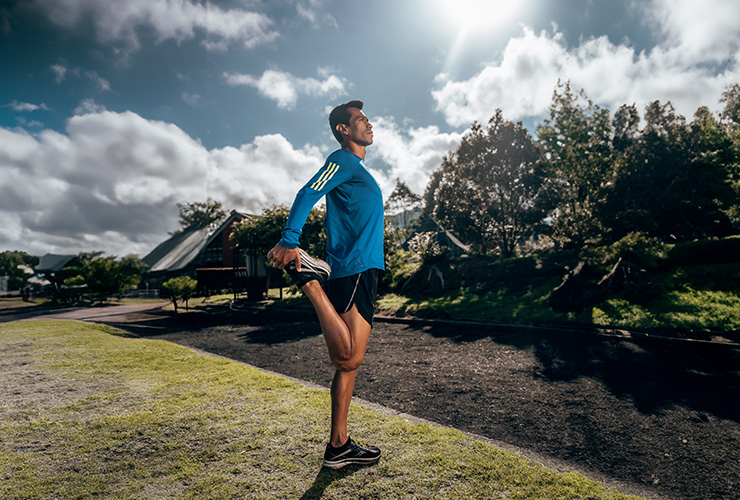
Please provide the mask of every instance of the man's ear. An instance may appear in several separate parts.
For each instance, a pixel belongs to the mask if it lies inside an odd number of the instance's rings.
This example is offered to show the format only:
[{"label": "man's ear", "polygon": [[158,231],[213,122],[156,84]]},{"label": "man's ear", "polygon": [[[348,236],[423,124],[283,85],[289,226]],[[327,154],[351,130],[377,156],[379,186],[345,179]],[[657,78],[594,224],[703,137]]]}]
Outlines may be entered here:
[{"label": "man's ear", "polygon": [[349,127],[345,124],[339,123],[341,124],[337,124],[336,129],[340,134],[341,135],[349,135],[348,128]]}]

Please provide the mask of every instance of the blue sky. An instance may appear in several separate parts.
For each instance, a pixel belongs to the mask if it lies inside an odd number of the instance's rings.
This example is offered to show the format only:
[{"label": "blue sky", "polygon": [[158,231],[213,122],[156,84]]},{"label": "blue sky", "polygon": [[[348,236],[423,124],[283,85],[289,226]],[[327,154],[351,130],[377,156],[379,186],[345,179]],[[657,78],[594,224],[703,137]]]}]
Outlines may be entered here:
[{"label": "blue sky", "polygon": [[336,146],[326,123],[329,108],[348,99],[362,98],[376,131],[366,160],[387,196],[398,177],[421,195],[431,174],[473,121],[485,122],[501,107],[506,119],[523,121],[531,132],[545,118],[557,80],[568,80],[598,104],[612,110],[625,103],[643,108],[651,100],[669,101],[689,119],[700,104],[719,112],[721,91],[740,80],[740,3],[734,0],[504,0],[376,0],[371,2],[319,0],[228,0],[207,2],[192,0],[0,0],[0,249],[20,249],[36,255],[101,250],[110,255],[145,254],[177,228],[177,204],[215,199],[227,208],[256,213],[275,203],[287,203]]}]

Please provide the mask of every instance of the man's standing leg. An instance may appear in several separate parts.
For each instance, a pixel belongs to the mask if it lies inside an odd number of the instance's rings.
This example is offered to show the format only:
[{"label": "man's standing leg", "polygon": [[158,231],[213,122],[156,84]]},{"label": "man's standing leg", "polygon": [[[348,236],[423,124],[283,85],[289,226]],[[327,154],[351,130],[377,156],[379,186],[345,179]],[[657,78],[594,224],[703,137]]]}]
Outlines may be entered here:
[{"label": "man's standing leg", "polygon": [[312,281],[303,286],[302,290],[311,301],[316,311],[328,349],[330,358],[336,369],[331,391],[332,399],[332,421],[331,444],[336,447],[345,443],[347,439],[347,417],[357,371],[363,360],[369,340],[371,327],[359,313],[354,305],[349,312],[339,315],[318,282]]},{"label": "man's standing leg", "polygon": [[331,389],[332,408],[330,444],[334,449],[350,446],[350,453],[346,458],[346,462],[329,460],[325,457],[324,466],[338,468],[350,463],[373,463],[380,457],[380,451],[376,448],[367,449],[356,446],[349,438],[347,426],[349,409],[353,393],[357,370],[363,361],[369,340],[371,326],[358,311],[355,305],[347,312],[339,315],[318,282],[312,281],[300,288],[311,301],[317,313],[328,349],[330,358],[336,369]]},{"label": "man's standing leg", "polygon": [[[353,393],[356,375],[360,365],[363,361],[369,339],[371,327],[357,311],[355,306],[348,312],[340,315],[349,329],[349,335],[352,340],[352,347],[349,360],[339,362],[332,360],[337,369],[333,381],[331,390],[332,398],[332,420],[331,445],[337,447],[347,442],[348,436],[347,424],[350,404]],[[338,345],[343,345],[343,339],[335,339],[330,331],[329,335],[323,334],[330,352]]]}]

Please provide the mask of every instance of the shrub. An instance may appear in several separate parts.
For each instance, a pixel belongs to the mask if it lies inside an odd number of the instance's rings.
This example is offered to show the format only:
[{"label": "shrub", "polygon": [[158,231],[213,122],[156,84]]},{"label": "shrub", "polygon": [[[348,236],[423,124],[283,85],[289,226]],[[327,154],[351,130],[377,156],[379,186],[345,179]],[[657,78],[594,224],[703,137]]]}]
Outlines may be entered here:
[{"label": "shrub", "polygon": [[197,282],[193,279],[187,276],[183,276],[181,277],[173,278],[162,284],[162,289],[169,297],[173,304],[176,313],[177,311],[177,300],[180,299],[184,301],[186,310],[188,310],[188,301],[195,293]]}]

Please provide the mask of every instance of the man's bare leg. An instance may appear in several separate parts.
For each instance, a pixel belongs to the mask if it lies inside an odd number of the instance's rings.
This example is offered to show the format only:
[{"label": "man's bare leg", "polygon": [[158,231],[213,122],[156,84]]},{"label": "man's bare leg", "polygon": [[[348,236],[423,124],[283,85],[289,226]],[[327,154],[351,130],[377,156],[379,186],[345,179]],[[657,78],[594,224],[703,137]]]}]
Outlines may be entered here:
[{"label": "man's bare leg", "polygon": [[371,327],[354,306],[346,313],[338,314],[318,282],[312,281],[303,286],[302,290],[311,301],[317,313],[328,349],[330,358],[336,369],[331,389],[332,409],[331,434],[330,441],[331,445],[337,447],[345,443],[348,439],[347,420],[357,371],[363,360],[369,340]]}]

